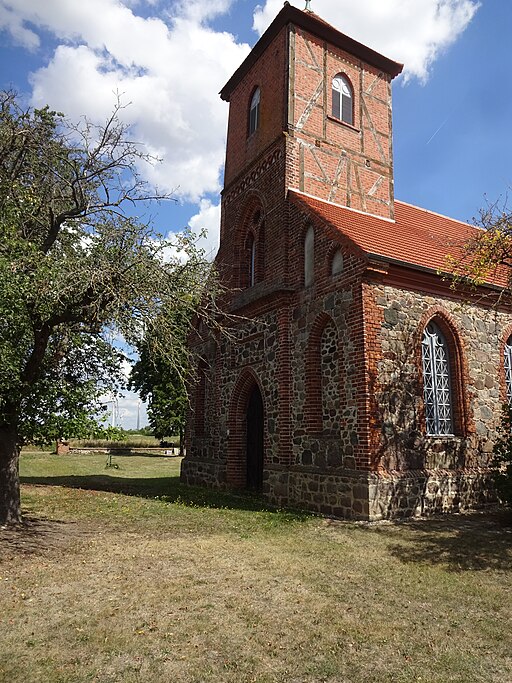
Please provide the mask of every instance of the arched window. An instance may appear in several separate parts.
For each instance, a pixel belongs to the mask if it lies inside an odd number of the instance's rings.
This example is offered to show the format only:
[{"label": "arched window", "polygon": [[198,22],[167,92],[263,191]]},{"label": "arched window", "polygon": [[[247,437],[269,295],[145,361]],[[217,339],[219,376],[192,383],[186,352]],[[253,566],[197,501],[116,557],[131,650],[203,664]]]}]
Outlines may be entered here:
[{"label": "arched window", "polygon": [[252,287],[260,282],[264,279],[265,241],[265,223],[261,207],[254,210],[254,207],[246,213],[243,222],[245,225],[245,238],[242,247],[243,258],[240,262],[240,286],[243,288]]},{"label": "arched window", "polygon": [[252,96],[249,113],[249,128],[248,132],[249,136],[253,134],[259,127],[260,113],[260,89],[258,86],[255,90]]},{"label": "arched window", "polygon": [[331,275],[334,276],[340,274],[343,270],[343,257],[342,253],[339,248],[334,254],[332,259],[331,266]]},{"label": "arched window", "polygon": [[423,334],[422,345],[424,396],[426,423],[427,433],[431,435],[453,435],[453,418],[450,361],[448,346],[445,338],[438,326],[431,322],[426,327]]},{"label": "arched window", "polygon": [[249,286],[252,287],[256,282],[256,241],[252,233],[249,238],[249,275]]},{"label": "arched window", "polygon": [[505,375],[506,393],[508,404],[512,406],[512,336],[510,336],[505,344],[504,351],[504,363]]},{"label": "arched window", "polygon": [[306,232],[304,243],[304,285],[308,287],[313,284],[314,280],[314,230],[311,225]]},{"label": "arched window", "polygon": [[348,124],[353,125],[353,93],[351,84],[343,74],[338,74],[333,78],[332,85],[332,116]]}]

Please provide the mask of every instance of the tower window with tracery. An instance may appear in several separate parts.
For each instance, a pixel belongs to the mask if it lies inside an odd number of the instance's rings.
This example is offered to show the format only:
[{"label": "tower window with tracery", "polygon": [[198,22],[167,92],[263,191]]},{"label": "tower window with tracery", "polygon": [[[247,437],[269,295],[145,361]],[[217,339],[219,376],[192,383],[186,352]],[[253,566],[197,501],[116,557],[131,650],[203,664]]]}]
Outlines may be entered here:
[{"label": "tower window with tracery", "polygon": [[354,125],[353,108],[353,92],[352,87],[348,79],[342,74],[337,74],[332,81],[332,116],[350,125]]}]

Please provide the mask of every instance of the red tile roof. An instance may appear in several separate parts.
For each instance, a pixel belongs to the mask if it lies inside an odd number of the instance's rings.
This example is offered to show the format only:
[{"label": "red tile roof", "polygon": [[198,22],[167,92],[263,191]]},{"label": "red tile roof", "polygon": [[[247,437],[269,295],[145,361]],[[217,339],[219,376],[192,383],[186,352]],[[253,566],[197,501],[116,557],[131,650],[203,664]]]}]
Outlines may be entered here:
[{"label": "red tile roof", "polygon": [[[478,228],[456,220],[395,200],[395,220],[378,217],[312,197],[291,189],[288,194],[295,205],[304,210],[312,211],[323,221],[328,223],[341,232],[366,253],[416,267],[425,268],[437,271],[450,272],[447,256],[460,257],[463,245],[472,237],[478,234]],[[506,272],[501,270],[500,276],[489,277],[489,282],[501,285],[506,284]]]}]

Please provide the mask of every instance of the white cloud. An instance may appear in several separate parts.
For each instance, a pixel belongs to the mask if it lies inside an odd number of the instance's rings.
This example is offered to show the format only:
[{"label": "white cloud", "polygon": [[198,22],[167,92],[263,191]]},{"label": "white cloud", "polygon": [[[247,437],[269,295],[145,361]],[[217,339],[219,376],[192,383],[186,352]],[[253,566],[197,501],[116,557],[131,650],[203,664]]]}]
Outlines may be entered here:
[{"label": "white cloud", "polygon": [[[200,211],[189,220],[189,226],[194,234],[198,235],[198,239],[196,243],[199,248],[203,249],[208,260],[213,260],[217,252],[219,246],[220,232],[220,204],[212,204],[210,200],[203,199],[200,203]],[[204,231],[205,235],[201,235]]]},{"label": "white cloud", "polygon": [[208,0],[206,3],[205,0],[180,0],[177,5],[180,14],[194,21],[203,22],[226,13],[230,8],[234,4],[235,0]]},{"label": "white cloud", "polygon": [[121,393],[123,395],[114,397],[110,394],[106,394],[100,398],[100,402],[106,409],[104,416],[104,426],[110,426],[114,425],[126,429],[135,429],[137,426],[137,417],[141,428],[148,425],[147,408],[147,404],[141,400],[139,396],[134,392],[126,390]]},{"label": "white cloud", "polygon": [[117,0],[89,0],[82,2],[51,0],[35,3],[31,0],[0,0],[0,26],[10,31],[15,40],[27,46],[30,41],[22,32],[29,24],[32,31],[44,29],[54,34],[61,42],[47,65],[32,74],[33,103],[38,106],[48,103],[51,107],[65,112],[73,120],[84,114],[95,122],[103,121],[115,104],[115,93],[120,93],[123,102],[132,104],[123,111],[124,120],[134,122],[133,135],[147,146],[150,153],[163,159],[161,163],[145,170],[146,177],[163,191],[175,191],[178,196],[197,202],[205,193],[219,191],[224,152],[227,106],[218,96],[218,92],[249,51],[248,45],[238,44],[231,34],[211,30],[204,22],[213,16],[228,9],[231,0],[215,0],[204,7],[196,0],[183,4],[183,12],[165,20],[161,17],[144,18],[135,14],[138,3],[130,2],[122,4]]},{"label": "white cloud", "polygon": [[[312,8],[315,12],[342,32],[395,60],[405,64],[404,75],[406,80],[416,76],[423,83],[427,78],[432,65],[442,52],[458,38],[472,19],[480,4],[477,0],[360,0],[313,0]],[[254,28],[261,34],[282,7],[282,0],[266,0],[265,4],[257,8],[254,15]]]},{"label": "white cloud", "polygon": [[[199,203],[199,212],[191,217],[188,222],[188,228],[189,228],[196,247],[204,252],[205,257],[210,263],[214,259],[219,247],[220,229],[220,204],[213,204],[209,199],[202,199]],[[175,231],[170,233],[166,236],[171,244],[167,244],[161,251],[161,257],[164,262],[177,261],[183,263],[187,262],[189,256],[180,244],[180,238],[184,235],[184,231]]]},{"label": "white cloud", "polygon": [[40,44],[39,37],[34,32],[23,25],[23,19],[13,10],[1,1],[0,6],[0,28],[6,29],[11,35],[16,43],[30,50],[35,50]]},{"label": "white cloud", "polygon": [[[199,202],[207,194],[219,192],[224,153],[227,106],[218,96],[218,92],[249,51],[249,45],[238,43],[231,34],[213,29],[207,23],[229,11],[238,0],[176,0],[173,6],[169,0],[88,0],[84,2],[65,0],[0,0],[0,28],[6,29],[21,46],[36,50],[45,31],[51,33],[60,43],[45,66],[31,75],[33,105],[47,104],[76,120],[83,114],[99,123],[112,111],[117,92],[125,103],[132,103],[122,112],[125,122],[134,122],[133,135],[139,141],[145,143],[149,152],[164,161],[143,171],[146,177],[162,191],[171,192],[188,201]],[[406,64],[406,77],[426,78],[433,62],[463,31],[479,6],[477,0],[353,0],[313,0],[313,9],[342,31]],[[205,244],[208,251],[214,249],[218,208],[206,202],[199,205],[199,213],[191,219],[194,228],[202,223],[211,230],[211,240]],[[282,0],[265,0],[264,6],[255,9],[254,25],[261,33],[282,7]]]}]

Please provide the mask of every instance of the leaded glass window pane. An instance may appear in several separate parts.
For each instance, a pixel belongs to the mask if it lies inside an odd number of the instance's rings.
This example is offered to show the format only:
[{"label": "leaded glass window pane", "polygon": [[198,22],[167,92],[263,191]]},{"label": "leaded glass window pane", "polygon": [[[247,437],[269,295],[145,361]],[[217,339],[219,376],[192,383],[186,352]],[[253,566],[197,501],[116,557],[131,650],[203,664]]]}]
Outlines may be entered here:
[{"label": "leaded glass window pane", "polygon": [[304,283],[307,288],[312,285],[314,281],[314,230],[312,226],[310,226],[307,231],[304,243]]},{"label": "leaded glass window pane", "polygon": [[427,433],[434,435],[444,435],[453,433],[452,414],[452,402],[450,380],[450,368],[448,350],[445,338],[437,326],[431,322],[425,329],[422,342],[423,373],[424,379],[424,401],[425,405]]},{"label": "leaded glass window pane", "polygon": [[504,366],[505,372],[506,390],[507,400],[509,405],[512,405],[512,335],[507,341],[505,345],[504,354]]},{"label": "leaded glass window pane", "polygon": [[249,124],[249,135],[255,132],[259,126],[259,120],[260,98],[260,90],[261,89],[257,88],[254,93],[252,98],[250,107]]},{"label": "leaded glass window pane", "polygon": [[352,89],[350,83],[342,74],[337,74],[332,81],[332,115],[348,124],[353,125],[353,98]]}]

